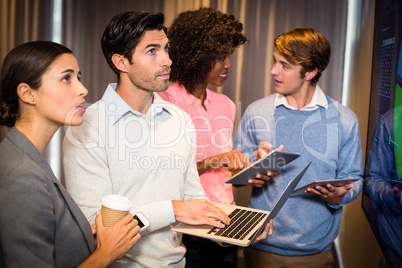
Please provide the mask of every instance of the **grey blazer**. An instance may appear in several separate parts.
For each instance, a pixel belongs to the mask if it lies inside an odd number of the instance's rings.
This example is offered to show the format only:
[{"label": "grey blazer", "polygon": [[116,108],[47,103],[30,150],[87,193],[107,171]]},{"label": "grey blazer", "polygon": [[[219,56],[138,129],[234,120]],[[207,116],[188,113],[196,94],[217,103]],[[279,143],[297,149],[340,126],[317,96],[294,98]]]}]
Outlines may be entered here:
[{"label": "grey blazer", "polygon": [[71,267],[81,264],[95,249],[95,244],[89,223],[77,205],[54,175],[50,167],[34,145],[17,129],[12,128],[0,145],[0,267]]}]

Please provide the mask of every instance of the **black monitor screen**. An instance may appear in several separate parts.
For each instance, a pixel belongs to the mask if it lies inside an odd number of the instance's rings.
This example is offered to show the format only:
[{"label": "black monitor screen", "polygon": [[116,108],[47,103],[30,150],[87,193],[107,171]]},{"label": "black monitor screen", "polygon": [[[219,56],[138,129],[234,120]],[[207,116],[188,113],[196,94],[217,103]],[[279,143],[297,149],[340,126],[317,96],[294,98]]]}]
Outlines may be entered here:
[{"label": "black monitor screen", "polygon": [[401,194],[402,182],[402,71],[402,0],[376,0],[376,6],[371,93],[368,138],[362,207],[388,263],[393,267],[402,267],[402,198]]}]

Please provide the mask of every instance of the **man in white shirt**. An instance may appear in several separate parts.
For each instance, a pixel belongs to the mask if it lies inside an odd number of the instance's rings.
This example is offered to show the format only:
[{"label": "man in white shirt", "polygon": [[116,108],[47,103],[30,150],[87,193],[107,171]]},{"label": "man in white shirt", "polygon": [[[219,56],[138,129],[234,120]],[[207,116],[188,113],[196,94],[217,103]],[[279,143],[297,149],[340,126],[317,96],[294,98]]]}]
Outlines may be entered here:
[{"label": "man in white shirt", "polygon": [[201,186],[195,162],[196,143],[191,118],[179,108],[160,99],[156,92],[167,90],[171,63],[168,53],[168,40],[165,33],[164,18],[162,13],[137,12],[133,11],[116,15],[108,25],[102,37],[102,49],[108,63],[118,77],[118,84],[109,84],[102,99],[89,107],[85,116],[85,122],[82,126],[70,128],[67,132],[64,142],[64,164],[66,187],[91,223],[101,206],[101,197],[110,194],[118,194],[128,197],[133,207],[130,213],[134,214],[140,211],[148,218],[151,224],[142,234],[142,239],[119,261],[114,263],[114,267],[183,267],[185,263],[184,255],[185,249],[181,243],[181,234],[171,231],[171,224],[177,221],[193,224],[208,224],[212,226],[222,227],[230,221],[227,215],[208,201]]}]

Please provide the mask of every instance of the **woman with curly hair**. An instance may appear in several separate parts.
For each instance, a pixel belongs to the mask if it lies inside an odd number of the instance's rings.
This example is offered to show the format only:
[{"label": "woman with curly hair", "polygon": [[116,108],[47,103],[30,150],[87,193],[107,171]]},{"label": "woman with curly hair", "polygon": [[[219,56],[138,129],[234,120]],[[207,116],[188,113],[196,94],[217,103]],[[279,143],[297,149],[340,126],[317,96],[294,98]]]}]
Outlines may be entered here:
[{"label": "woman with curly hair", "polygon": [[[157,93],[165,100],[174,103],[190,115],[197,132],[197,166],[202,185],[208,198],[214,202],[234,204],[232,188],[231,184],[225,184],[226,180],[231,177],[231,172],[237,172],[251,162],[238,151],[232,151],[232,134],[235,115],[235,104],[226,96],[208,88],[208,84],[219,87],[223,85],[228,76],[228,71],[231,67],[231,62],[229,58],[236,48],[248,41],[243,32],[243,25],[232,15],[227,14],[208,8],[199,8],[201,9],[180,13],[168,30],[168,38],[170,43],[169,54],[172,61],[170,79],[174,83],[164,92]],[[184,235],[183,241],[187,249],[186,258],[187,267],[236,267],[236,247],[221,247],[216,243],[205,239]]]}]

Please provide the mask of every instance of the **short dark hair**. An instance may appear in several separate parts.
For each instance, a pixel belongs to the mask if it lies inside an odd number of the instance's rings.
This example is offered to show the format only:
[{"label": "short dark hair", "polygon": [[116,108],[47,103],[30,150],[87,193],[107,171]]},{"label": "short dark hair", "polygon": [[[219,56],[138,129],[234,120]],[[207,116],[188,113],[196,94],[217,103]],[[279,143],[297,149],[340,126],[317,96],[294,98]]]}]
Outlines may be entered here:
[{"label": "short dark hair", "polygon": [[309,28],[298,28],[278,36],[274,41],[276,52],[284,57],[290,64],[300,64],[302,67],[301,76],[304,77],[306,72],[312,71],[317,68],[317,75],[309,82],[313,85],[317,83],[322,73],[329,63],[331,53],[331,49],[329,41],[319,33],[313,29]]},{"label": "short dark hair", "polygon": [[164,15],[161,13],[154,13],[142,11],[141,12],[135,11],[129,11],[127,12],[121,13],[113,17],[104,31],[101,41],[102,50],[107,62],[110,67],[117,75],[119,78],[120,71],[115,66],[112,61],[112,55],[117,54],[122,55],[128,59],[131,64],[132,56],[134,50],[140,41],[146,31],[157,30],[164,30],[166,33],[166,27],[163,26],[164,22]]},{"label": "short dark hair", "polygon": [[216,59],[226,53],[231,53],[239,46],[245,43],[247,39],[243,32],[243,25],[233,15],[227,14],[208,8],[201,8],[197,10],[184,12],[178,15],[171,26],[168,30],[169,48],[169,56],[172,61],[170,79],[172,81],[177,82],[185,87],[187,91],[191,92],[195,87],[201,83],[205,83],[208,75],[216,63]]},{"label": "short dark hair", "polygon": [[38,89],[41,85],[42,81],[42,77],[47,71],[52,63],[61,55],[67,53],[72,53],[72,51],[66,47],[56,43],[48,41],[33,41],[17,46],[8,53],[3,62],[0,74],[0,125],[4,125],[10,127],[14,126],[15,122],[20,116],[19,97],[17,93],[17,88],[19,84],[24,83],[28,84],[33,89]]}]

